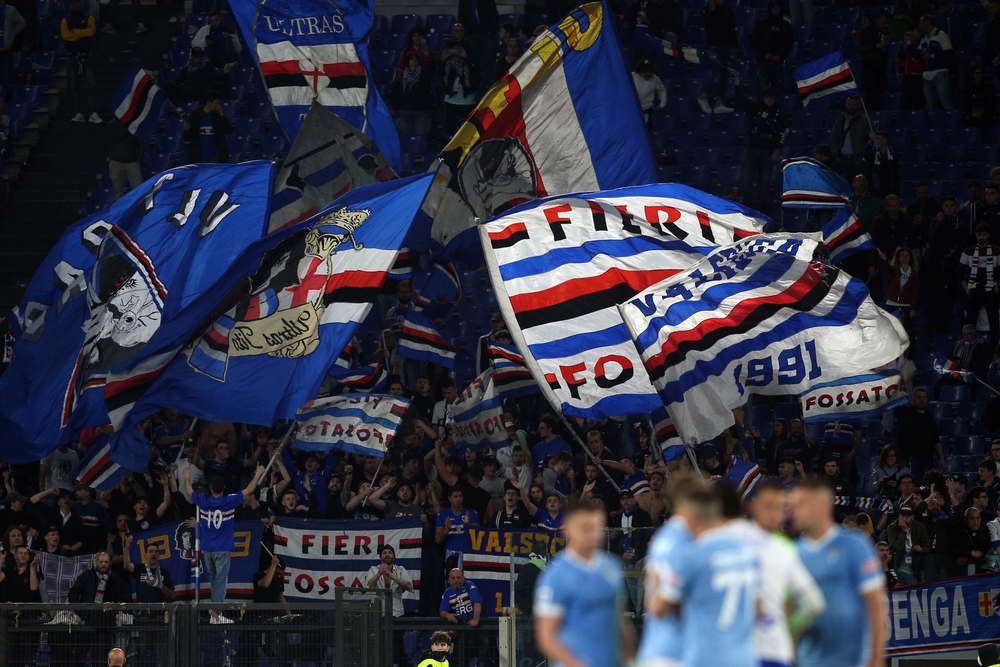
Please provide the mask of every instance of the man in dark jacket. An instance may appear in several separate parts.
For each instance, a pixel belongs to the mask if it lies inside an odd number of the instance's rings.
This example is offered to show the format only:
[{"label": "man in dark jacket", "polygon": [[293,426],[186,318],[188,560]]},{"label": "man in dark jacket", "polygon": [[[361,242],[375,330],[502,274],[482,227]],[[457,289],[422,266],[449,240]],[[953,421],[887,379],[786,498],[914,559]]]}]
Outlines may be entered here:
[{"label": "man in dark jacket", "polygon": [[[80,574],[70,590],[68,597],[70,603],[98,604],[131,602],[132,598],[130,585],[111,569],[111,556],[104,551],[96,555],[93,568],[87,570]],[[79,638],[77,648],[78,655],[84,655],[88,648],[96,655],[103,655],[111,648],[117,611],[81,611],[80,614],[87,626],[94,630],[94,634],[82,633],[73,633]]]},{"label": "man in dark jacket", "polygon": [[623,22],[633,28],[637,25],[648,25],[648,36],[677,43],[682,38],[684,24],[683,11],[676,0],[636,0],[629,5],[624,15]]},{"label": "man in dark jacket", "polygon": [[982,523],[980,510],[970,506],[962,515],[957,515],[949,519],[951,530],[949,534],[949,549],[957,568],[956,574],[966,574],[969,565],[974,565],[977,572],[982,572],[984,557],[992,548],[988,528]]},{"label": "man in dark jacket", "polygon": [[887,12],[879,11],[874,20],[858,30],[856,42],[858,51],[861,57],[860,79],[864,92],[868,110],[880,110],[882,106],[883,96],[888,86],[887,70],[888,66],[889,26],[891,18]]},{"label": "man in dark jacket", "polygon": [[[653,523],[648,513],[636,505],[633,491],[623,488],[619,495],[621,510],[612,514],[608,526],[612,530],[609,547],[610,551],[621,555],[625,570],[632,573],[641,572],[648,545],[653,533]],[[642,608],[642,578],[628,577],[626,583],[634,610],[638,613]]]},{"label": "man in dark jacket", "polygon": [[137,188],[143,181],[139,162],[143,146],[141,141],[136,137],[122,124],[118,118],[113,118],[109,123],[111,138],[109,146],[109,173],[115,194],[115,201],[119,200],[124,194],[125,182],[127,178],[131,190]]},{"label": "man in dark jacket", "polygon": [[227,163],[230,157],[225,135],[231,134],[235,131],[233,126],[223,112],[221,104],[221,96],[216,92],[212,91],[206,94],[201,106],[194,110],[184,124],[185,138],[189,143],[189,152],[192,162],[206,162]]},{"label": "man in dark jacket", "polygon": [[763,212],[768,206],[768,191],[773,165],[779,161],[788,121],[776,105],[778,94],[774,88],[765,88],[762,93],[762,102],[758,104],[750,100],[741,86],[738,71],[730,69],[729,73],[734,78],[737,100],[751,121],[751,126],[747,136],[747,142],[740,169],[740,193],[743,203]]},{"label": "man in dark jacket", "polygon": [[791,24],[784,19],[782,0],[770,0],[767,15],[755,24],[751,37],[751,44],[756,56],[758,75],[761,90],[772,88],[780,93],[783,77],[783,64],[790,54],[794,44]]},{"label": "man in dark jacket", "polygon": [[166,93],[171,100],[176,103],[192,101],[201,101],[211,91],[220,89],[224,82],[224,78],[217,68],[210,63],[206,62],[203,49],[194,46],[190,53],[188,65],[181,69],[177,77],[166,86]]},{"label": "man in dark jacket", "polygon": [[873,132],[871,139],[865,147],[862,154],[864,173],[868,181],[870,191],[877,197],[884,198],[889,195],[899,195],[900,189],[899,155],[891,151],[888,145],[889,141],[889,132],[882,130]]}]

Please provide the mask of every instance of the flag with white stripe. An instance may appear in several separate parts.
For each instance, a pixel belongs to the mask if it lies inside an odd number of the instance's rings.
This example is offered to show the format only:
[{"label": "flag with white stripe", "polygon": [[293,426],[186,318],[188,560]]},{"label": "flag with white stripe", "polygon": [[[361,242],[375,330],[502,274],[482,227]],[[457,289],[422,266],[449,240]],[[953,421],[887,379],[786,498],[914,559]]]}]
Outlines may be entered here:
[{"label": "flag with white stripe", "polygon": [[676,428],[665,407],[661,406],[651,412],[650,417],[653,427],[653,436],[661,452],[664,462],[674,461],[682,459],[685,454],[685,448]]},{"label": "flag with white stripe", "polygon": [[409,406],[409,399],[396,396],[368,394],[346,394],[341,396],[319,399],[306,404],[298,411],[297,420],[296,448],[310,451],[328,451],[333,449],[371,456],[384,457]]},{"label": "flag with white stripe", "polygon": [[407,309],[400,333],[398,343],[400,356],[416,360],[438,363],[447,368],[454,368],[456,352],[456,346],[440,332],[432,320],[423,314],[413,309]]},{"label": "flag with white stripe", "polygon": [[718,251],[695,266],[643,292],[618,307],[648,373],[685,443],[694,444],[712,439],[734,423],[732,410],[746,403],[749,394],[797,394],[822,383],[857,375],[891,362],[905,351],[909,342],[900,322],[873,304],[864,285],[831,266],[798,258],[794,254],[736,245]]},{"label": "flag with white stripe", "polygon": [[664,53],[669,56],[687,61],[696,64],[701,64],[705,59],[705,55],[702,50],[694,47],[682,47],[680,44],[664,40],[662,42]]},{"label": "flag with white stripe", "polygon": [[414,308],[432,319],[440,318],[447,314],[451,306],[459,302],[463,296],[461,282],[456,268],[450,263],[435,263],[431,271],[415,299]]},{"label": "flag with white stripe", "polygon": [[850,210],[846,208],[823,227],[822,231],[824,242],[828,249],[830,262],[836,264],[859,252],[876,251],[877,248],[869,234],[865,231],[864,224]]},{"label": "flag with white stripe", "polygon": [[768,221],[753,211],[681,185],[660,184],[603,192],[555,197],[528,203],[479,226],[490,277],[505,321],[524,360],[549,402],[570,416],[601,420],[609,416],[649,413],[662,405],[648,379],[615,306],[654,284],[701,261],[704,255],[722,244],[757,235]]},{"label": "flag with white stripe", "polygon": [[414,254],[409,248],[405,247],[400,249],[395,261],[389,273],[390,279],[399,281],[404,280],[408,280],[412,278],[414,262]]},{"label": "flag with white stripe", "polygon": [[322,0],[299,0],[293,3],[280,0],[233,0],[228,4],[244,39],[259,68],[279,123],[289,138],[294,142],[314,101],[330,110],[350,125],[374,140],[394,170],[400,167],[399,139],[389,110],[377,91],[369,71],[367,39],[374,23],[374,7],[372,3],[332,4]]},{"label": "flag with white stripe", "polygon": [[841,51],[837,52],[801,66],[796,70],[795,75],[797,86],[804,109],[813,101],[832,95],[843,96],[857,93],[857,85],[849,65]]},{"label": "flag with white stripe", "polygon": [[384,182],[398,177],[371,138],[340,118],[316,101],[313,101],[298,134],[276,178],[269,225],[269,233],[307,219],[351,189],[378,182]]},{"label": "flag with white stripe", "polygon": [[782,162],[783,191],[780,205],[786,208],[829,208],[838,209],[848,205],[850,200],[851,188],[845,179],[828,166],[812,158],[806,157],[795,157]]},{"label": "flag with white stripe", "polygon": [[114,114],[130,133],[146,142],[159,131],[159,117],[162,110],[168,103],[166,95],[156,84],[153,79],[137,62],[123,79],[110,105]]},{"label": "flag with white stripe", "polygon": [[506,428],[503,423],[503,399],[497,392],[492,370],[488,369],[471,383],[461,394],[457,402],[450,407],[447,422],[453,442],[458,445],[466,445],[478,449],[485,443],[489,443],[492,449],[497,450],[507,442]]},{"label": "flag with white stripe", "polygon": [[330,376],[334,381],[330,394],[336,395],[347,393],[379,393],[385,390],[389,373],[381,363],[375,363],[337,373],[331,372]]},{"label": "flag with white stripe", "polygon": [[541,391],[524,362],[524,358],[515,346],[493,342],[488,346],[488,353],[498,394],[506,398],[512,398],[531,395]]},{"label": "flag with white stripe", "polygon": [[111,489],[130,471],[110,459],[111,448],[109,440],[102,444],[94,446],[80,462],[74,474],[75,479],[80,483],[101,491],[106,491]]}]

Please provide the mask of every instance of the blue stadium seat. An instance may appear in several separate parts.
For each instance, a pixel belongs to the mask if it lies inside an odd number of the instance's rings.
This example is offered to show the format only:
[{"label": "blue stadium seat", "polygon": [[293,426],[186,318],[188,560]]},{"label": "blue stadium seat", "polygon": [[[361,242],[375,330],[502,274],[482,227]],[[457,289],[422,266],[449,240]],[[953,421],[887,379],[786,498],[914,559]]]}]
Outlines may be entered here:
[{"label": "blue stadium seat", "polygon": [[712,147],[710,148],[703,148],[698,151],[698,162],[713,167],[717,167],[722,165],[725,152],[725,147]]},{"label": "blue stadium seat", "polygon": [[901,129],[920,130],[926,127],[927,123],[927,114],[923,111],[900,111],[897,115],[897,128]]},{"label": "blue stadium seat", "polygon": [[967,436],[969,425],[967,419],[954,418],[938,421],[939,434],[955,437],[956,436]]},{"label": "blue stadium seat", "polygon": [[254,68],[244,67],[232,67],[228,74],[228,81],[230,85],[247,85],[251,83],[255,74]]},{"label": "blue stadium seat", "polygon": [[172,155],[169,153],[156,152],[152,153],[147,153],[145,157],[145,165],[147,169],[151,170],[153,174],[159,173],[168,169],[172,166]]},{"label": "blue stadium seat", "polygon": [[264,120],[259,118],[238,118],[235,122],[235,133],[241,135],[250,135],[255,136],[262,135]]},{"label": "blue stadium seat", "polygon": [[666,133],[681,130],[683,122],[679,116],[675,114],[657,113],[653,113],[650,120],[651,130],[657,132],[661,132]]},{"label": "blue stadium seat", "polygon": [[408,33],[404,32],[392,32],[383,35],[380,42],[383,48],[391,50],[398,53],[408,46]]},{"label": "blue stadium seat", "polygon": [[253,136],[232,134],[230,135],[226,135],[226,141],[231,155],[250,152],[253,142]]},{"label": "blue stadium seat", "polygon": [[935,127],[926,127],[919,130],[919,138],[922,143],[933,144],[944,144],[947,140],[947,136],[945,130]]},{"label": "blue stadium seat", "polygon": [[411,28],[421,25],[421,19],[419,15],[413,14],[401,14],[399,15],[394,15],[391,20],[389,31],[395,33],[408,33]]},{"label": "blue stadium seat", "polygon": [[179,49],[175,48],[167,53],[166,67],[183,67],[187,65],[189,61],[190,49]]},{"label": "blue stadium seat", "polygon": [[971,392],[969,387],[964,385],[955,385],[951,386],[945,386],[941,387],[938,400],[944,402],[965,402],[971,400]]},{"label": "blue stadium seat", "polygon": [[246,111],[245,115],[249,118],[261,118],[266,119],[271,116],[271,109],[269,103],[261,101],[259,102],[252,102],[246,103],[245,107]]},{"label": "blue stadium seat", "polygon": [[952,182],[959,181],[964,181],[966,178],[966,167],[964,163],[936,163],[931,165],[933,170],[935,179],[940,180],[944,180]]},{"label": "blue stadium seat", "polygon": [[157,151],[164,153],[176,153],[183,149],[184,143],[184,139],[183,135],[158,135],[155,140],[156,147]]},{"label": "blue stadium seat", "polygon": [[941,402],[928,402],[927,409],[933,414],[935,421],[940,423],[943,420],[950,420],[953,415],[953,406],[951,403]]},{"label": "blue stadium seat", "polygon": [[11,103],[6,105],[5,110],[6,114],[13,120],[17,120],[23,123],[30,123],[32,119],[32,108],[30,104],[24,103]]},{"label": "blue stadium seat", "polygon": [[661,165],[656,167],[657,175],[657,182],[662,183],[670,183],[675,181],[677,167],[666,165]]},{"label": "blue stadium seat", "polygon": [[424,26],[428,34],[440,33],[441,34],[450,34],[452,27],[456,21],[455,16],[447,14],[431,14],[426,17]]},{"label": "blue stadium seat", "polygon": [[400,151],[411,153],[414,155],[421,155],[427,151],[427,142],[426,137],[418,136],[400,136]]},{"label": "blue stadium seat", "polygon": [[231,122],[235,122],[240,116],[240,102],[234,101],[224,101],[221,105],[224,114]]},{"label": "blue stadium seat", "polygon": [[718,167],[718,183],[731,187],[738,184],[739,178],[739,164],[723,164]]},{"label": "blue stadium seat", "polygon": [[953,455],[958,456],[979,457],[985,455],[986,446],[984,437],[980,435],[973,435],[971,436],[963,436],[953,437],[951,451]]},{"label": "blue stadium seat", "polygon": [[695,132],[708,132],[714,129],[714,119],[713,115],[701,113],[689,113],[682,117],[686,129]]},{"label": "blue stadium seat", "polygon": [[776,420],[782,418],[788,420],[801,417],[800,410],[797,403],[779,403],[774,406],[774,419]]},{"label": "blue stadium seat", "polygon": [[964,146],[977,146],[980,142],[980,133],[979,128],[957,128],[950,131],[951,140],[956,144],[960,144]]},{"label": "blue stadium seat", "polygon": [[674,148],[689,149],[697,148],[703,144],[703,137],[701,133],[688,131],[690,132],[679,132],[673,135],[672,139]]},{"label": "blue stadium seat", "polygon": [[499,24],[508,23],[512,23],[516,26],[519,27],[524,24],[525,18],[525,14],[501,14],[498,18]]},{"label": "blue stadium seat", "polygon": [[696,164],[684,168],[681,172],[679,181],[684,184],[696,188],[700,189],[708,185],[710,178],[710,169],[708,165],[700,164]]},{"label": "blue stadium seat", "polygon": [[962,116],[961,111],[957,110],[946,111],[942,110],[935,113],[933,117],[933,124],[935,127],[949,129],[959,129],[962,125]]},{"label": "blue stadium seat", "polygon": [[388,20],[386,16],[382,15],[375,15],[374,19],[373,24],[372,32],[377,34],[380,33],[384,33],[388,31]]},{"label": "blue stadium seat", "polygon": [[722,130],[729,132],[735,135],[742,134],[746,128],[746,118],[744,114],[740,113],[734,113],[730,114],[722,114],[715,116],[718,121]]},{"label": "blue stadium seat", "polygon": [[114,189],[107,187],[102,188],[95,188],[90,193],[90,203],[95,206],[109,206],[115,202]]},{"label": "blue stadium seat", "polygon": [[283,134],[271,134],[267,135],[263,135],[260,139],[261,150],[263,154],[272,159],[279,156],[282,156],[287,153],[288,147],[287,141]]},{"label": "blue stadium seat", "polygon": [[534,13],[536,14],[529,14],[526,20],[527,25],[533,29],[541,25],[548,26],[547,14]]},{"label": "blue stadium seat", "polygon": [[[965,162],[968,149],[966,146],[946,143],[927,147],[933,152],[934,159],[927,158],[926,162],[943,162],[952,163]],[[912,151],[915,146],[907,149],[907,158]]]},{"label": "blue stadium seat", "polygon": [[735,145],[735,141],[736,137],[725,131],[713,131],[708,133],[708,145],[721,148],[728,147]]},{"label": "blue stadium seat", "polygon": [[12,102],[19,104],[29,104],[33,110],[39,109],[41,105],[41,100],[43,91],[41,87],[37,86],[12,86]]}]

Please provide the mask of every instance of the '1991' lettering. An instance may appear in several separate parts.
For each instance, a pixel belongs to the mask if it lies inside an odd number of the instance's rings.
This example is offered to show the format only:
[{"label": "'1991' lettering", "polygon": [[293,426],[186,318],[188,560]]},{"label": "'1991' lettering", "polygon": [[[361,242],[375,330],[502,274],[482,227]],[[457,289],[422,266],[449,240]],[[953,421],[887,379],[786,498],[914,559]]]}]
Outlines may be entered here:
[{"label": "'1991' lettering", "polygon": [[822,376],[822,370],[818,363],[815,342],[810,340],[802,344],[781,351],[774,355],[748,360],[746,364],[745,378],[743,364],[738,364],[734,370],[734,377],[740,394],[744,395],[747,387],[764,387],[774,384],[776,379],[778,385],[798,385],[807,379],[815,380]]}]

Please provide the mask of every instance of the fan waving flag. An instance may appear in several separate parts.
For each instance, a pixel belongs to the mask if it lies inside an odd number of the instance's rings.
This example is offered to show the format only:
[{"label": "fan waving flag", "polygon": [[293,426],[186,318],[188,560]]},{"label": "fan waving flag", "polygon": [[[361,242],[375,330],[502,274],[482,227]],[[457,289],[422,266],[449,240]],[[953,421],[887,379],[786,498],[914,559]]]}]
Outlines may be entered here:
[{"label": "fan waving flag", "polygon": [[379,393],[385,390],[388,377],[388,373],[383,365],[378,362],[353,369],[336,373],[331,372],[330,376],[334,381],[334,386],[330,393],[335,395],[347,392],[358,393]]},{"label": "fan waving flag", "polygon": [[497,393],[505,398],[513,398],[535,394],[541,391],[524,362],[524,358],[514,346],[497,343],[491,343],[488,348],[488,353]]},{"label": "fan waving flag", "polygon": [[838,264],[852,255],[860,252],[877,251],[876,245],[864,228],[864,224],[848,209],[845,209],[823,227],[822,231],[824,242],[829,249],[831,263]]},{"label": "fan waving flag", "polygon": [[152,77],[137,63],[125,76],[110,105],[115,116],[130,133],[146,142],[159,131],[160,113],[168,103],[166,95],[155,83]]},{"label": "fan waving flag", "polygon": [[831,208],[838,209],[850,204],[851,187],[842,177],[829,167],[815,159],[806,157],[798,157],[782,161],[783,191],[781,201],[782,207],[811,209],[820,208]]},{"label": "fan waving flag", "polygon": [[372,140],[314,100],[276,179],[269,232],[302,222],[353,188],[397,178],[396,174]]},{"label": "fan waving flag", "polygon": [[455,363],[456,351],[455,345],[442,335],[431,319],[414,309],[407,309],[400,333],[398,343],[400,356],[416,360],[438,363],[447,368],[453,368]]},{"label": "fan waving flag", "polygon": [[682,272],[618,306],[647,371],[685,443],[694,444],[710,440],[734,423],[732,410],[746,403],[749,394],[798,394],[821,383],[856,376],[895,360],[910,344],[900,322],[874,305],[863,283],[828,265],[798,258],[794,255],[745,244],[736,253],[723,248],[690,270]]},{"label": "fan waving flag", "polygon": [[616,306],[654,284],[701,261],[705,254],[737,238],[755,237],[768,221],[753,211],[682,185],[663,184],[553,198],[532,202],[479,226],[490,276],[504,319],[526,364],[548,401],[569,416],[602,420],[607,417],[647,413],[662,405],[647,377]]},{"label": "fan waving flag", "polygon": [[833,95],[841,96],[856,94],[857,86],[849,65],[840,50],[825,57],[801,66],[794,72],[798,89],[804,108],[816,100]]},{"label": "fan waving flag", "polygon": [[367,39],[375,20],[373,3],[349,2],[330,3],[325,0],[300,0],[296,2],[281,0],[232,0],[229,5],[246,44],[250,46],[281,127],[294,143],[310,107],[316,101],[374,140],[395,171],[400,167],[399,139],[389,110],[377,91],[369,71]]},{"label": "fan waving flag", "polygon": [[507,442],[506,430],[503,424],[503,400],[497,393],[492,371],[488,369],[468,386],[459,397],[458,401],[450,407],[448,419],[451,435],[456,445],[465,445],[478,449],[487,442],[495,450]]},{"label": "fan waving flag", "polygon": [[302,407],[297,414],[298,429],[295,442],[297,448],[309,451],[328,451],[333,449],[382,458],[393,441],[400,424],[409,406],[409,399],[395,396],[364,394],[349,394],[312,401]]},{"label": "fan waving flag", "polygon": [[478,254],[474,230],[477,221],[485,220],[523,202],[548,195],[645,184],[657,181],[655,166],[646,137],[644,122],[613,23],[600,2],[593,2],[573,10],[565,19],[537,37],[527,52],[493,86],[440,154],[441,164],[423,211],[433,220],[429,235],[435,244],[447,247],[443,257],[451,257],[461,250],[473,249]]},{"label": "fan waving flag", "polygon": [[352,190],[310,220],[261,241],[248,251],[257,259],[258,270],[251,278],[248,293],[196,337],[148,388],[130,416],[133,421],[167,406],[206,420],[269,425],[278,419],[294,418],[299,407],[315,397],[328,372],[370,310],[429,185],[431,176],[424,175]]},{"label": "fan waving flag", "polygon": [[8,432],[9,461],[37,460],[62,443],[74,439],[82,427],[106,423],[110,413],[131,401],[129,389],[134,379],[157,371],[194,335],[226,295],[254,269],[242,260],[242,252],[264,236],[273,175],[273,163],[259,161],[233,165],[191,165],[170,170],[151,179],[100,214],[71,227],[36,273],[22,303],[23,332],[16,343],[13,361],[0,380],[0,423],[13,423],[16,428]]},{"label": "fan waving flag", "polygon": [[662,41],[663,51],[666,55],[676,58],[682,59],[693,64],[701,64],[706,61],[706,56],[702,50],[692,47],[682,47],[680,44],[664,40]]},{"label": "fan waving flag", "polygon": [[112,489],[130,471],[110,459],[111,446],[109,441],[99,445],[95,445],[87,455],[80,462],[74,476],[80,483],[101,491],[106,491]]}]

